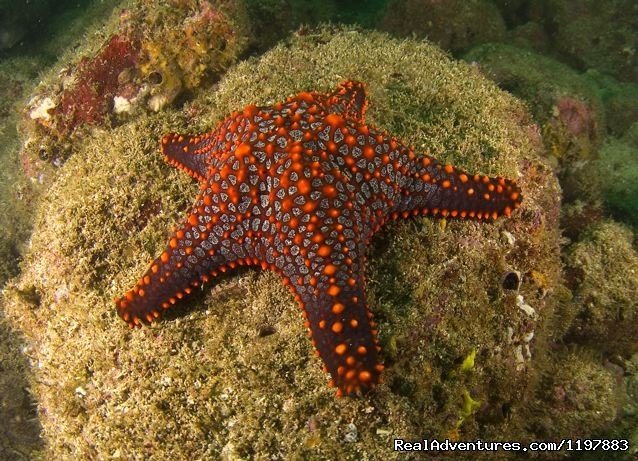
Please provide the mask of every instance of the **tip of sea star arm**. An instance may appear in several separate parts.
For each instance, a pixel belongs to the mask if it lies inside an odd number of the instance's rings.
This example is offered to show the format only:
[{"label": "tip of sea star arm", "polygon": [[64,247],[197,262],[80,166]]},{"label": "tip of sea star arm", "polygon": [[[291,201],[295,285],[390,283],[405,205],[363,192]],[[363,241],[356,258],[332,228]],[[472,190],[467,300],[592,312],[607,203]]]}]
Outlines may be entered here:
[{"label": "tip of sea star arm", "polygon": [[162,136],[161,145],[161,149],[167,163],[180,169],[199,181],[205,181],[208,165],[209,155],[212,148],[212,140],[210,135],[192,136],[173,133]]},{"label": "tip of sea star arm", "polygon": [[128,291],[121,298],[114,300],[118,314],[130,327],[139,327],[143,324],[151,323],[160,317],[164,311],[173,306],[180,300],[192,292],[194,284],[180,278],[166,269],[167,265],[162,265],[161,257],[154,262],[142,278]]},{"label": "tip of sea star arm", "polygon": [[151,323],[160,317],[164,311],[192,292],[194,284],[178,279],[172,274],[162,271],[162,276],[157,277],[157,272],[153,272],[158,266],[159,257],[139,282],[115,302],[118,314],[130,327],[139,327],[143,324]]},{"label": "tip of sea star arm", "polygon": [[139,327],[143,324],[149,324],[161,316],[162,312],[175,304],[180,299],[191,292],[191,288],[182,283],[178,283],[167,264],[166,251],[154,261],[151,266],[140,280],[120,298],[115,300],[118,315],[131,327]]},{"label": "tip of sea star arm", "polygon": [[381,374],[383,367],[379,360],[380,345],[377,336],[377,327],[366,305],[363,289],[363,276],[355,279],[345,279],[341,282],[318,284],[318,295],[300,289],[300,303],[307,316],[307,325],[311,332],[313,345],[324,364],[324,369],[332,376],[328,386],[337,387],[337,396],[358,396],[367,394],[376,385],[381,382]]},{"label": "tip of sea star arm", "polygon": [[368,106],[366,89],[364,84],[358,81],[346,80],[338,85],[336,89],[330,94],[327,102],[328,112],[336,112],[340,114],[346,119],[354,120],[360,123],[364,123],[365,119],[365,114]]},{"label": "tip of sea star arm", "polygon": [[194,288],[206,282],[220,271],[225,271],[226,263],[231,264],[219,253],[218,248],[209,241],[210,234],[200,230],[200,223],[197,215],[191,214],[189,219],[172,235],[165,250],[153,261],[148,269],[133,288],[115,302],[119,316],[131,326],[139,326],[143,323],[150,323],[159,317],[161,313],[192,292]]},{"label": "tip of sea star arm", "polygon": [[491,177],[479,174],[471,174],[458,170],[451,165],[442,165],[432,158],[427,156],[417,160],[416,180],[411,187],[420,189],[411,199],[399,212],[412,211],[409,204],[417,204],[421,206],[420,211],[425,214],[439,215],[444,217],[477,219],[482,220],[492,220],[502,216],[509,217],[522,203],[522,196],[520,188],[515,181],[501,177]]}]

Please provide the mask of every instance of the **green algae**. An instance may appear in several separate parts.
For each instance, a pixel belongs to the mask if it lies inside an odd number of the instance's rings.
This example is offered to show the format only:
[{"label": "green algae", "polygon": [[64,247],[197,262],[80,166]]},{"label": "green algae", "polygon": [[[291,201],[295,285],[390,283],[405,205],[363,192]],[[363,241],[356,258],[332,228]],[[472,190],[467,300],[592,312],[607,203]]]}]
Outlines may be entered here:
[{"label": "green algae", "polygon": [[[470,66],[452,60],[429,44],[394,40],[382,34],[324,28],[300,35],[260,57],[240,63],[221,80],[217,91],[201,95],[181,111],[141,117],[124,126],[101,131],[86,139],[60,172],[38,209],[34,235],[20,275],[4,292],[3,301],[11,325],[23,332],[37,366],[32,386],[40,407],[47,457],[179,459],[190,458],[285,458],[398,459],[391,450],[392,438],[452,437],[466,441],[488,433],[496,439],[530,440],[539,435],[526,423],[543,404],[530,405],[541,377],[552,372],[556,364],[547,360],[547,346],[557,329],[551,322],[561,288],[558,249],[559,188],[550,168],[539,157],[541,149],[525,109],[517,100],[496,88]],[[367,83],[370,100],[368,120],[443,160],[473,171],[519,179],[524,195],[524,207],[511,218],[489,224],[419,219],[388,225],[374,241],[369,262],[368,301],[378,320],[386,367],[385,383],[364,399],[335,399],[314,356],[293,300],[274,274],[247,269],[223,277],[171,311],[163,321],[142,330],[129,331],[116,315],[112,298],[123,293],[162,249],[171,225],[184,213],[198,188],[185,175],[164,165],[158,154],[158,139],[167,131],[205,131],[229,112],[250,103],[270,104],[302,90],[328,90],[347,77]],[[502,274],[513,269],[524,275],[519,291],[501,289]],[[474,349],[477,357],[470,373],[453,373]],[[464,412],[465,392],[482,405],[474,412]]]},{"label": "green algae", "polygon": [[497,6],[490,0],[476,0],[472,1],[456,0],[441,1],[433,0],[393,0],[389,4],[379,25],[381,29],[399,37],[414,36],[425,38],[446,50],[457,53],[465,51],[473,46],[483,43],[499,41],[504,38],[506,30],[505,23]]},{"label": "green algae", "polygon": [[599,159],[594,166],[594,173],[600,176],[602,197],[608,209],[616,219],[638,228],[638,145],[633,145],[621,139],[609,138],[600,149]]},{"label": "green algae", "polygon": [[576,68],[584,69],[593,68],[625,81],[635,82],[638,77],[638,57],[636,53],[638,39],[635,33],[638,27],[638,8],[633,0],[614,0],[603,2],[588,0],[547,0],[545,4],[546,18],[551,18],[553,29],[553,45],[562,58]]},{"label": "green algae", "polygon": [[509,91],[527,103],[540,129],[546,156],[552,163],[560,179],[564,199],[567,203],[578,200],[591,204],[601,200],[601,178],[592,171],[607,129],[605,95],[600,83],[551,58],[529,50],[502,44],[486,44],[474,48],[464,55],[464,60],[477,64],[483,72],[503,89]]}]

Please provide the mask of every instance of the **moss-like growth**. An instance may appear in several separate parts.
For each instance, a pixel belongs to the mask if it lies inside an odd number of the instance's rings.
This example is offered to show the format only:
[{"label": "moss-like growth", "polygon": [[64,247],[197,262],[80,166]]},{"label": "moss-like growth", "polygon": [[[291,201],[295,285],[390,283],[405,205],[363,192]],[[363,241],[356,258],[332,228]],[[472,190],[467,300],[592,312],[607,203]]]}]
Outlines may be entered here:
[{"label": "moss-like growth", "polygon": [[638,37],[635,32],[638,28],[638,18],[635,1],[629,0],[614,0],[602,2],[591,0],[548,0],[545,4],[545,17],[551,22],[553,45],[563,57],[582,69],[594,68],[623,80],[634,82],[638,80]]},{"label": "moss-like growth", "polygon": [[413,35],[427,39],[447,50],[456,53],[467,51],[471,47],[482,43],[500,41],[505,35],[505,24],[498,8],[490,0],[476,0],[472,1],[456,0],[441,1],[433,0],[393,0],[388,6],[384,17],[379,24],[381,28],[395,35],[403,37]]},{"label": "moss-like growth", "polygon": [[617,139],[611,138],[600,149],[599,159],[594,166],[593,174],[600,176],[601,188],[605,204],[618,220],[638,227],[638,145],[632,145]]},{"label": "moss-like growth", "polygon": [[[618,441],[618,447],[624,447],[620,450],[610,450],[605,453],[604,461],[623,461],[634,460],[638,455],[638,353],[623,362],[623,368],[606,361],[606,370],[612,372],[616,381],[620,380],[622,375],[623,385],[627,398],[621,402],[621,411],[624,417],[610,428],[599,431],[598,439]],[[601,459],[600,451],[589,451],[571,455],[568,459],[582,461],[597,461]],[[590,396],[594,394],[588,392]]]},{"label": "moss-like growth", "polygon": [[585,78],[593,83],[598,87],[598,91],[605,107],[608,132],[616,136],[621,136],[630,128],[632,124],[638,122],[638,83],[630,83],[620,82],[609,76],[593,70],[584,74]]},{"label": "moss-like growth", "polygon": [[11,329],[0,311],[0,456],[4,459],[33,459],[34,455],[43,447],[43,442],[40,436],[41,427],[37,418],[35,403],[33,397],[29,392],[28,376],[30,372],[27,356],[30,352]]},{"label": "moss-like growth", "polygon": [[630,126],[622,137],[622,141],[626,142],[627,144],[632,146],[638,148],[638,120]]},{"label": "moss-like growth", "polygon": [[618,388],[615,375],[611,368],[606,368],[600,359],[587,352],[562,350],[552,355],[553,365],[550,373],[542,379],[535,404],[538,408],[538,415],[530,420],[530,424],[538,426],[540,432],[544,437],[553,439],[556,434],[567,434],[574,438],[587,438],[592,432],[599,433],[609,428],[616,418],[620,404]]},{"label": "moss-like growth", "polygon": [[101,33],[92,35],[81,46],[62,57],[56,67],[50,70],[33,93],[24,110],[24,130],[30,139],[24,154],[36,159],[41,152],[49,162],[59,164],[71,154],[76,143],[91,133],[90,127],[106,127],[127,122],[145,111],[159,111],[181,95],[196,92],[202,84],[216,80],[238,57],[248,46],[248,18],[242,1],[198,1],[190,0],[172,2],[127,0],[113,13]]},{"label": "moss-like growth", "polygon": [[524,24],[520,25],[513,29],[508,31],[506,40],[501,41],[521,48],[527,48],[543,54],[547,54],[550,43],[546,32],[541,23],[531,21]]},{"label": "moss-like growth", "polygon": [[[628,398],[623,403],[623,412],[627,416],[610,436],[622,439],[627,439],[630,447],[626,455],[636,457],[638,454],[638,354],[634,354],[626,363],[625,386]],[[617,459],[623,459],[620,453]]]},{"label": "moss-like growth", "polygon": [[[520,102],[495,87],[470,66],[450,60],[441,50],[424,43],[394,40],[383,34],[321,29],[296,37],[259,58],[240,63],[211,91],[174,113],[142,117],[133,123],[97,134],[80,145],[42,201],[30,250],[20,275],[2,298],[12,323],[23,331],[38,363],[32,388],[38,398],[49,458],[144,457],[151,459],[248,458],[290,458],[395,459],[402,455],[392,452],[392,438],[453,437],[466,440],[488,435],[495,439],[531,440],[537,436],[527,424],[530,400],[537,391],[529,377],[551,365],[544,359],[560,277],[558,242],[559,189],[552,171],[541,159],[531,120]],[[420,219],[389,225],[374,242],[369,264],[369,303],[380,324],[386,382],[364,399],[335,399],[309,343],[293,299],[275,274],[253,270],[229,274],[170,312],[166,319],[150,327],[131,331],[118,319],[111,299],[123,293],[163,248],[169,228],[188,207],[198,188],[183,174],[165,165],[157,152],[159,138],[167,131],[205,131],[231,111],[251,103],[270,104],[303,90],[329,90],[345,78],[364,80],[370,93],[369,122],[446,161],[468,170],[518,179],[524,195],[523,207],[514,216],[491,224]],[[523,275],[520,289],[502,288],[503,275],[513,270]],[[462,360],[476,349],[473,368],[461,370]]]},{"label": "moss-like growth", "polygon": [[567,157],[586,159],[592,157],[594,148],[601,140],[604,135],[605,121],[602,101],[597,91],[597,86],[564,64],[531,51],[503,44],[487,44],[475,48],[463,56],[465,61],[478,63],[482,71],[502,88],[513,93],[528,103],[534,116],[541,126],[544,137],[549,144],[550,152],[560,159]]},{"label": "moss-like growth", "polygon": [[[609,215],[602,201],[586,202],[578,199],[570,203],[563,205],[561,209],[561,229],[564,236],[573,241],[579,240],[581,235],[585,232],[592,226],[604,221]],[[590,168],[590,173],[597,174],[593,172],[593,168]]]},{"label": "moss-like growth", "polygon": [[20,173],[22,165],[18,155],[20,143],[16,127],[19,116],[16,109],[31,87],[37,77],[42,61],[36,58],[10,58],[0,62],[0,147],[0,196],[0,287],[11,277],[17,275],[20,250],[28,235],[28,223],[31,216],[33,183],[24,180]]},{"label": "moss-like growth", "polygon": [[632,245],[634,236],[630,230],[621,225],[610,222],[594,226],[581,241],[571,246],[566,259],[566,272],[574,293],[574,299],[579,309],[569,334],[571,338],[589,345],[597,350],[612,354],[620,354],[628,357],[638,351],[638,301],[635,296],[638,291],[638,255]]},{"label": "moss-like growth", "polygon": [[596,158],[598,149],[605,134],[605,115],[604,106],[596,84],[559,62],[531,51],[500,44],[488,44],[474,48],[463,57],[466,61],[478,63],[482,71],[501,87],[526,101],[539,125],[548,156],[555,162],[567,202],[577,198],[591,202],[599,198],[600,186],[596,177],[585,171],[587,164]]},{"label": "moss-like growth", "polygon": [[141,41],[142,56],[139,69],[144,81],[151,82],[152,87],[147,104],[153,110],[158,110],[171,102],[183,92],[192,92],[197,90],[204,81],[217,77],[227,69],[245,49],[249,41],[248,34],[248,17],[243,3],[236,1],[221,2],[213,1],[198,2],[190,1],[174,2],[171,8],[164,5],[151,5],[149,9],[142,5],[137,6],[138,11],[133,12],[129,25],[136,21],[142,21],[144,37]]}]

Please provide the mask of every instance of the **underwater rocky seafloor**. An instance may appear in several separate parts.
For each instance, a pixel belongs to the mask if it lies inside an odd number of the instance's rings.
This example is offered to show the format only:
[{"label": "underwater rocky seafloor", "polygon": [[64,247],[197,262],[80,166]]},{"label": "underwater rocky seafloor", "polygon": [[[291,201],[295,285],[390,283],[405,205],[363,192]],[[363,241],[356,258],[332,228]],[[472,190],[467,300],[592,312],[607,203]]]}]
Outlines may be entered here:
[{"label": "underwater rocky seafloor", "polygon": [[[635,153],[635,129],[616,122],[614,136],[597,154],[605,124],[632,109],[621,106],[633,87],[606,83],[603,99],[593,82],[601,77],[582,78],[522,50],[520,65],[500,49],[501,62],[514,75],[502,83],[488,52],[480,48],[468,58],[472,66],[454,62],[430,45],[392,40],[385,35],[330,29],[302,29],[293,39],[261,57],[240,64],[208,92],[196,93],[186,104],[154,114],[137,110],[125,119],[107,120],[105,129],[83,133],[71,143],[70,159],[48,178],[52,185],[37,206],[35,229],[19,277],[9,284],[1,300],[9,326],[21,336],[6,339],[6,355],[20,359],[10,365],[23,374],[32,374],[30,389],[36,398],[45,441],[44,458],[301,458],[390,459],[393,437],[509,440],[553,440],[561,437],[613,436],[627,438],[635,448],[636,382],[636,263],[635,238],[628,227],[606,220],[597,190],[615,198],[613,210],[631,203],[632,170],[622,167]],[[159,137],[167,131],[198,132],[208,130],[224,115],[249,103],[272,103],[303,90],[328,90],[345,77],[366,81],[370,99],[369,121],[440,158],[472,171],[516,178],[523,187],[524,205],[512,218],[489,224],[419,218],[389,225],[374,240],[368,270],[368,301],[380,324],[386,382],[365,399],[335,399],[308,341],[295,302],[274,274],[251,269],[234,272],[216,280],[150,328],[132,332],[116,317],[111,298],[121,295],[163,248],[170,228],[188,208],[197,188],[186,176],[162,163],[158,150]],[[580,200],[561,208],[555,173]],[[486,82],[482,72],[531,105],[532,119],[518,101]],[[1,385],[26,402],[28,391],[20,383],[4,381]],[[537,94],[523,91],[535,87],[533,68],[549,69]],[[599,171],[615,179],[593,188]],[[152,90],[171,93],[171,77]],[[568,244],[559,235],[559,212],[562,229],[573,241]],[[566,183],[585,171],[583,185]],[[594,170],[576,168],[591,158]],[[168,59],[175,51],[167,41]]]},{"label": "underwater rocky seafloor", "polygon": [[[65,163],[43,202],[20,277],[4,292],[5,313],[27,338],[27,354],[37,365],[36,393],[49,457],[147,456],[151,458],[295,456],[392,457],[391,438],[424,436],[532,440],[555,426],[570,435],[603,429],[614,420],[617,409],[616,393],[606,394],[614,375],[588,355],[550,345],[564,326],[554,318],[561,302],[558,220],[561,193],[552,171],[540,158],[541,142],[524,107],[467,65],[450,60],[439,49],[423,43],[395,41],[382,34],[324,29],[236,66],[222,80],[217,91],[188,104],[186,108],[141,119],[133,124],[96,134]],[[169,228],[188,206],[196,187],[185,175],[166,166],[157,153],[158,138],[166,131],[204,131],[234,108],[277,101],[302,89],[329,89],[345,77],[367,82],[370,100],[369,120],[432,154],[471,171],[517,178],[525,194],[524,206],[512,217],[493,224],[417,219],[388,226],[376,243],[369,265],[369,302],[380,323],[387,382],[363,399],[336,399],[312,351],[292,298],[274,274],[250,269],[226,276],[167,315],[167,319],[146,329],[131,331],[117,318],[112,302],[162,249]],[[562,410],[543,415],[545,381],[550,377],[567,390]],[[571,379],[598,383],[586,397],[571,389]],[[583,364],[585,372],[555,373],[557,364]],[[503,287],[505,276],[518,273],[523,282]],[[582,399],[578,412],[572,408],[572,399]]]}]

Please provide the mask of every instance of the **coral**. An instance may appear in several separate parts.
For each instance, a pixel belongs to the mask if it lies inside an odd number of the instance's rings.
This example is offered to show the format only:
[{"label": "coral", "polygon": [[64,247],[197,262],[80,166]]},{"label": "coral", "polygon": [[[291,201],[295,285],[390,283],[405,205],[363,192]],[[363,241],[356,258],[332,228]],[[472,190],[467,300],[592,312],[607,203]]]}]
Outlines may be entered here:
[{"label": "coral", "polygon": [[395,0],[388,5],[385,16],[380,22],[380,27],[384,30],[398,36],[408,36],[414,34],[420,37],[424,37],[445,49],[455,53],[463,52],[476,45],[488,42],[498,41],[505,36],[505,25],[498,9],[493,3],[487,0],[468,1],[460,0],[441,1],[437,0]]},{"label": "coral", "polygon": [[608,222],[591,226],[580,241],[569,247],[566,257],[566,277],[572,290],[578,310],[570,331],[567,336],[572,340],[612,355],[618,354],[628,357],[638,351],[638,331],[635,326],[638,321],[638,302],[635,297],[638,292],[638,255],[632,245],[634,237],[629,229],[619,224]]},{"label": "coral", "polygon": [[[538,390],[530,377],[547,367],[547,351],[560,276],[558,217],[560,194],[556,179],[541,157],[531,120],[522,103],[493,85],[465,63],[452,61],[444,52],[424,42],[394,39],[379,33],[325,28],[295,37],[258,58],[242,62],[227,73],[214,91],[202,92],[179,110],[147,115],[86,139],[64,165],[39,205],[33,239],[20,277],[12,282],[2,297],[10,323],[23,333],[36,366],[31,387],[39,405],[48,458],[148,457],[156,459],[279,458],[400,459],[392,450],[391,438],[454,435],[461,441],[489,435],[496,439],[530,440],[537,436],[526,423],[531,413],[528,403]],[[325,382],[318,358],[313,358],[295,302],[275,274],[253,270],[233,272],[173,311],[158,325],[131,332],[117,318],[112,301],[162,248],[167,234],[198,188],[184,176],[166,166],[156,151],[163,132],[204,131],[214,126],[223,116],[250,103],[269,104],[302,90],[326,91],[346,77],[366,82],[371,102],[366,121],[396,134],[420,150],[471,171],[517,178],[525,196],[524,206],[513,218],[489,225],[424,218],[390,226],[373,242],[369,262],[368,301],[378,320],[386,367],[386,382],[364,399],[336,400]],[[520,287],[501,289],[503,276],[513,270],[521,274]],[[461,372],[462,362],[476,350],[473,368]],[[39,301],[23,294],[39,293]]]}]

